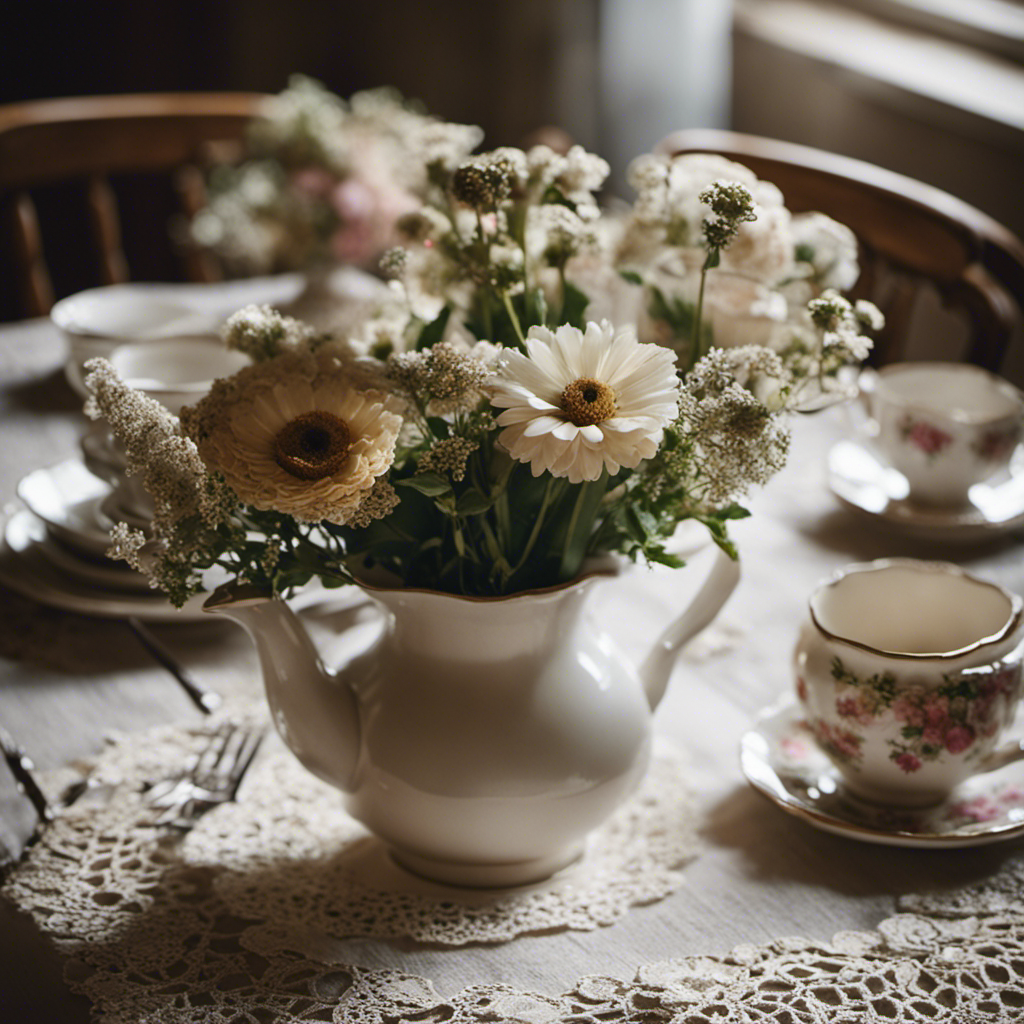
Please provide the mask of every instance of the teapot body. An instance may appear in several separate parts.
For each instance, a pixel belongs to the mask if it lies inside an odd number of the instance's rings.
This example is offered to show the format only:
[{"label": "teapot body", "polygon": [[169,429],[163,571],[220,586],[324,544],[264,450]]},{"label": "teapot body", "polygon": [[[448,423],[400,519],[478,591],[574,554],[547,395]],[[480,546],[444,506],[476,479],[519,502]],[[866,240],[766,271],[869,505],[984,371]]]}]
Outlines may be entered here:
[{"label": "teapot body", "polygon": [[386,609],[385,627],[372,647],[340,670],[339,681],[355,690],[361,710],[360,759],[346,797],[347,810],[388,844],[397,860],[412,871],[436,879],[474,885],[514,885],[547,876],[579,856],[584,839],[637,787],[649,755],[651,710],[636,672],[618,653],[609,638],[581,615],[586,582],[505,599],[474,600],[425,591],[378,591],[372,594]]},{"label": "teapot body", "polygon": [[625,659],[600,625],[583,617],[586,592],[596,580],[621,574],[620,562],[598,563],[592,572],[560,585],[501,597],[479,598],[401,587],[362,585],[381,611],[378,631],[370,643],[361,629],[339,634],[340,664],[328,673],[302,623],[285,602],[239,581],[221,586],[203,607],[239,621],[256,644],[272,717],[283,740],[308,770],[342,790],[348,811],[388,845],[395,859],[409,870],[438,881],[471,886],[504,887],[539,882],[579,857],[587,838],[637,787],[648,765],[652,718],[682,647],[714,618],[739,581],[739,565],[719,551],[701,587],[678,617],[664,629],[638,668]]}]

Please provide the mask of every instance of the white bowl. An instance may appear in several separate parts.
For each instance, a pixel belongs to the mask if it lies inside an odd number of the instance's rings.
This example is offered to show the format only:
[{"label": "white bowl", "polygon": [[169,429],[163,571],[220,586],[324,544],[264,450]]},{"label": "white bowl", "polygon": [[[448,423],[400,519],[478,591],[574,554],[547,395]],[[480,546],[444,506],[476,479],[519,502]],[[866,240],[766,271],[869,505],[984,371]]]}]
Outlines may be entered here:
[{"label": "white bowl", "polygon": [[237,350],[228,349],[222,342],[210,338],[180,337],[124,344],[114,348],[107,357],[121,378],[128,384],[160,402],[177,416],[183,406],[194,404],[209,391],[215,379],[230,376],[251,362],[250,358]]},{"label": "white bowl", "polygon": [[127,342],[140,342],[173,337],[215,335],[222,319],[198,312],[184,304],[149,294],[143,286],[125,284],[92,289],[77,293],[57,302],[51,310],[51,320],[61,331],[69,345],[69,357],[65,373],[73,388],[84,397],[86,393],[83,382],[83,365],[90,357],[108,357],[115,347]]}]

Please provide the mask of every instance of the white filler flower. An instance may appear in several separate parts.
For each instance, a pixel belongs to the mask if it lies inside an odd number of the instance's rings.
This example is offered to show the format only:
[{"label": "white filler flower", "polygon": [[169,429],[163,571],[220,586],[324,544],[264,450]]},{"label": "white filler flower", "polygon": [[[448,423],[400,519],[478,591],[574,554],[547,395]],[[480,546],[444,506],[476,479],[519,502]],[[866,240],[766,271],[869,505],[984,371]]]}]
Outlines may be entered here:
[{"label": "white filler flower", "polygon": [[616,331],[608,321],[588,324],[585,333],[567,324],[554,331],[541,327],[531,327],[525,343],[527,354],[512,350],[504,352],[491,385],[491,404],[503,409],[496,422],[504,428],[498,440],[516,460],[530,463],[534,477],[546,471],[575,483],[598,479],[605,468],[613,475],[621,468],[633,468],[657,452],[665,427],[676,418],[678,410],[678,383],[673,352],[658,345],[640,343],[631,327]]}]

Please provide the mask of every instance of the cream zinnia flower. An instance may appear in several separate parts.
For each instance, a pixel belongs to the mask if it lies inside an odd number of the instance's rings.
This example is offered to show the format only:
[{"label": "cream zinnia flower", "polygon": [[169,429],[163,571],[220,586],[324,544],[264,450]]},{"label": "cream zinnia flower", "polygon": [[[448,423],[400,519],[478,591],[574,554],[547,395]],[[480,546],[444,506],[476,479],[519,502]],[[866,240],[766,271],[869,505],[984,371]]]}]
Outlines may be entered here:
[{"label": "cream zinnia flower", "polygon": [[211,471],[220,472],[242,501],[262,510],[275,510],[305,521],[348,522],[378,480],[390,467],[402,421],[395,398],[373,390],[357,390],[338,361],[302,353],[288,353],[246,368],[233,377],[217,382],[211,392],[195,407],[182,411],[183,426],[196,442],[203,461]]},{"label": "cream zinnia flower", "polygon": [[678,411],[678,385],[673,352],[658,345],[639,343],[631,327],[615,331],[610,322],[589,323],[585,333],[566,324],[554,331],[541,327],[532,327],[526,339],[527,355],[510,350],[502,354],[491,390],[491,403],[506,410],[496,420],[504,428],[498,440],[516,460],[530,463],[534,477],[545,471],[574,483],[598,479],[605,468],[614,475],[622,467],[633,468],[657,452],[665,426],[674,420]]}]

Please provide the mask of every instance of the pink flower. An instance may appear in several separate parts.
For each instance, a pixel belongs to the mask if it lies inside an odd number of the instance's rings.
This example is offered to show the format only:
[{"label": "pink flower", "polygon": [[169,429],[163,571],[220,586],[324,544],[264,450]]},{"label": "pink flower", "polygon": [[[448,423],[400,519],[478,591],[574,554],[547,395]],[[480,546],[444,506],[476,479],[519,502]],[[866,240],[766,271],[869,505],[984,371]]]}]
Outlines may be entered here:
[{"label": "pink flower", "polygon": [[944,742],[945,732],[941,726],[931,725],[924,728],[922,734],[922,740],[927,744],[935,746],[942,746]]},{"label": "pink flower", "polygon": [[917,447],[928,455],[935,455],[950,444],[953,439],[951,435],[932,425],[918,420],[905,428],[905,436],[909,442]]},{"label": "pink flower", "polygon": [[292,173],[291,182],[296,191],[312,196],[326,198],[337,183],[336,176],[321,168],[306,168]]},{"label": "pink flower", "polygon": [[949,713],[949,703],[948,698],[939,696],[932,695],[926,703],[923,710],[926,724],[934,726],[942,726],[946,723]]},{"label": "pink flower", "polygon": [[982,822],[994,820],[1000,816],[1002,812],[999,806],[987,796],[979,796],[968,800],[959,802],[951,806],[948,813],[954,819],[964,819],[975,822]]},{"label": "pink flower", "polygon": [[949,729],[945,737],[945,745],[947,750],[952,754],[957,754],[961,753],[967,749],[973,744],[975,737],[974,730],[968,726],[956,725]]},{"label": "pink flower", "polygon": [[918,757],[908,752],[904,752],[896,756],[894,760],[900,769],[909,774],[918,770],[921,766],[921,762]]},{"label": "pink flower", "polygon": [[906,696],[902,696],[893,701],[892,708],[894,716],[898,721],[902,721],[911,726],[922,727],[925,722],[923,710],[918,703]]},{"label": "pink flower", "polygon": [[1020,439],[1020,428],[1016,426],[1008,430],[991,430],[984,433],[975,443],[972,447],[981,460],[990,461],[1000,460],[1013,451]]},{"label": "pink flower", "polygon": [[841,717],[854,719],[858,724],[867,725],[873,721],[874,715],[864,706],[859,697],[849,697],[836,700],[836,711]]}]

